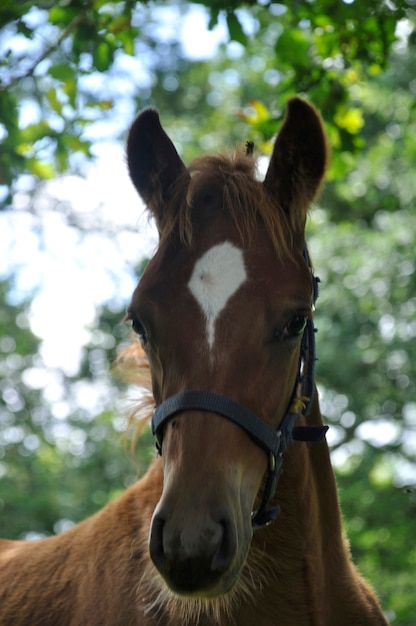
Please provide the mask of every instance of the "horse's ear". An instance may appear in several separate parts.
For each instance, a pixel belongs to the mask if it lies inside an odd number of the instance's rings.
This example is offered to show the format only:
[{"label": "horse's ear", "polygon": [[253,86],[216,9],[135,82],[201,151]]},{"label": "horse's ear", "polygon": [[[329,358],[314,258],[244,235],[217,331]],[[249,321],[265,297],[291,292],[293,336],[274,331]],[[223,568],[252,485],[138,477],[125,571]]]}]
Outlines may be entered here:
[{"label": "horse's ear", "polygon": [[288,213],[295,234],[303,234],[308,207],[317,194],[321,186],[327,163],[328,153],[326,137],[320,116],[312,106],[303,100],[296,97],[288,101],[286,116],[284,122],[276,140],[269,166],[264,182],[265,187],[279,206]]},{"label": "horse's ear", "polygon": [[167,135],[160,124],[158,112],[153,109],[146,109],[137,116],[130,129],[127,142],[127,158],[129,171],[132,181],[138,192],[154,216],[160,232],[163,223],[167,204],[174,184],[182,173],[186,171],[186,167],[180,158],[172,142]]}]

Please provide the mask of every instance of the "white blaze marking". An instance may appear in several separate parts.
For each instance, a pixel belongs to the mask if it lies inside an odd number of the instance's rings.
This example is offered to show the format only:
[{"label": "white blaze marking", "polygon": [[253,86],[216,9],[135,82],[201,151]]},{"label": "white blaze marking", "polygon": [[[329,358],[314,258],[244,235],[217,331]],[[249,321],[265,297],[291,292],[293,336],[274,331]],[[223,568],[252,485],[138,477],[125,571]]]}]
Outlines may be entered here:
[{"label": "white blaze marking", "polygon": [[247,278],[242,251],[229,242],[225,242],[211,248],[196,262],[188,287],[200,306],[206,318],[207,334],[210,347],[211,349],[214,341],[215,323],[219,315],[226,305],[231,296],[235,293]]}]

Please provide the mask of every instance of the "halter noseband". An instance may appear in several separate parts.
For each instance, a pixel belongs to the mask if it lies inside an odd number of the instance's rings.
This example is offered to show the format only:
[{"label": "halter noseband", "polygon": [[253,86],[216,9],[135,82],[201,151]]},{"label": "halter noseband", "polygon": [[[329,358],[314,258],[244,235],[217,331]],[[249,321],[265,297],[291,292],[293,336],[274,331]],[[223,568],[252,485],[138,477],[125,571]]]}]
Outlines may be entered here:
[{"label": "halter noseband", "polygon": [[[328,426],[294,426],[295,421],[301,410],[306,416],[310,413],[315,387],[314,379],[315,351],[315,330],[312,318],[308,319],[302,336],[298,372],[290,405],[277,431],[275,430],[251,411],[227,397],[213,392],[195,390],[183,392],[170,397],[155,408],[151,423],[152,431],[156,438],[156,446],[160,455],[162,452],[163,426],[176,413],[191,410],[201,410],[216,413],[230,420],[244,430],[256,444],[263,448],[269,457],[268,474],[261,504],[258,510],[252,513],[252,527],[256,529],[269,524],[276,519],[280,511],[280,506],[268,508],[277,488],[278,481],[282,470],[283,456],[291,440],[309,442],[318,442],[323,440],[328,429]],[[314,305],[318,295],[319,278],[314,276],[309,260],[308,250],[305,244],[303,256],[312,273],[313,287],[312,301]]]}]

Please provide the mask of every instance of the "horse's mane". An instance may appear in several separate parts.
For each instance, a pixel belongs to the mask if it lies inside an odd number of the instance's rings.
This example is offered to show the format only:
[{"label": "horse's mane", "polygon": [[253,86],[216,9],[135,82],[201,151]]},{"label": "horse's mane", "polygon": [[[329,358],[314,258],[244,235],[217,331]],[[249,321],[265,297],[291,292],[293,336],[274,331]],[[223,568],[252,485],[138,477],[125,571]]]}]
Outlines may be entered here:
[{"label": "horse's mane", "polygon": [[[170,201],[167,206],[160,233],[161,241],[176,231],[184,245],[192,245],[194,214],[200,203],[215,202],[219,196],[222,202],[222,211],[232,219],[245,245],[249,245],[262,223],[279,258],[284,259],[293,258],[293,236],[288,217],[278,204],[278,199],[272,197],[259,180],[257,174],[257,161],[251,156],[247,156],[240,150],[228,155],[206,156],[195,159],[177,182]],[[129,413],[129,424],[133,432],[132,443],[133,449],[143,428],[151,416],[154,408],[149,364],[146,356],[137,339],[133,339],[132,344],[122,349],[116,361],[116,369],[123,381],[135,386],[138,390],[138,399],[132,402],[132,407]]]},{"label": "horse's mane", "polygon": [[167,237],[177,229],[181,241],[188,245],[192,245],[193,233],[194,211],[198,211],[198,205],[220,198],[223,213],[232,219],[244,243],[249,246],[259,228],[259,223],[263,224],[275,250],[279,258],[291,258],[293,250],[293,232],[286,212],[279,206],[277,198],[273,198],[258,179],[256,158],[246,155],[241,149],[229,154],[223,154],[212,156],[205,156],[195,159],[177,182],[170,201],[168,205],[162,227],[161,238]]}]

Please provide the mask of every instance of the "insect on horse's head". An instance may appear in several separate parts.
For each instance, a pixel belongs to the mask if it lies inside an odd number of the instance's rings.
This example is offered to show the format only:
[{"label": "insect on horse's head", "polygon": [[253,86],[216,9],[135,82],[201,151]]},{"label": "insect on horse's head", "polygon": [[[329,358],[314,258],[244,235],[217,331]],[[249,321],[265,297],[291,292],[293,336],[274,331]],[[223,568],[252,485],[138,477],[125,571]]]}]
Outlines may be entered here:
[{"label": "insect on horse's head", "polygon": [[[131,179],[156,220],[160,235],[159,249],[149,263],[132,298],[128,314],[149,359],[155,399],[157,405],[179,392],[198,390],[222,394],[259,416],[274,429],[278,428],[291,400],[299,365],[300,342],[306,319],[311,316],[312,282],[310,269],[302,256],[307,209],[320,187],[326,163],[326,145],[320,117],[310,105],[296,98],[289,102],[287,116],[276,142],[264,183],[256,180],[254,159],[250,156],[200,158],[187,170],[162,128],[156,111],[144,110],[133,123],[128,140],[128,161]],[[268,465],[267,455],[239,426],[212,410],[178,410],[163,426],[158,434],[161,445],[164,474],[163,494],[153,516],[150,538],[151,559],[170,588],[177,594],[210,598],[225,594],[236,584],[248,553],[252,537],[251,513],[261,488]]]}]

